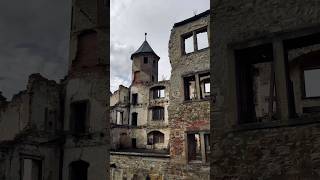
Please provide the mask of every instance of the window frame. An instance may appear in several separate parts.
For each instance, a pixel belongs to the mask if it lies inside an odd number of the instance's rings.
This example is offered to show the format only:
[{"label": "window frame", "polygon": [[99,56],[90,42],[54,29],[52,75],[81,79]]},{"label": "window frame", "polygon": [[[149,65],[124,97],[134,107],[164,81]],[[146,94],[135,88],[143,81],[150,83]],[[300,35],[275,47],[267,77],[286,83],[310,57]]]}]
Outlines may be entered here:
[{"label": "window frame", "polygon": [[29,159],[33,161],[36,161],[40,163],[39,168],[39,172],[38,176],[39,180],[42,180],[43,179],[44,171],[43,165],[44,157],[35,155],[32,155],[20,153],[19,155],[20,157],[20,180],[23,180],[24,172],[24,161],[25,159]]},{"label": "window frame", "polygon": [[[73,101],[71,102],[69,108],[70,106],[70,118],[69,127],[70,131],[74,134],[85,134],[89,132],[90,124],[90,101],[88,100],[80,100],[76,101]],[[84,131],[76,130],[76,126],[75,122],[76,122],[74,118],[74,111],[72,107],[75,104],[79,104],[81,103],[85,103],[86,105],[85,119],[83,123],[84,123]]]}]

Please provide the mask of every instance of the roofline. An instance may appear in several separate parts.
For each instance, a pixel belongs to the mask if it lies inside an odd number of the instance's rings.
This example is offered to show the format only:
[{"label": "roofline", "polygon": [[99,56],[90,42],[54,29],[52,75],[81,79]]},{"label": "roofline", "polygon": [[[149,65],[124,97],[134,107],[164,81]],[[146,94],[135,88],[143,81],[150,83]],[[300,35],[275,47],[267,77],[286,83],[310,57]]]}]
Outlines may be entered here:
[{"label": "roofline", "polygon": [[138,53],[134,53],[132,54],[130,59],[133,60],[133,57],[141,54],[141,55],[146,54],[151,54],[155,55],[158,59],[159,61],[160,58],[156,53],[152,52],[142,52]]},{"label": "roofline", "polygon": [[175,23],[173,27],[175,28],[176,27],[184,25],[190,22],[195,21],[203,17],[210,15],[210,10],[207,10],[203,12],[190,18],[184,20],[180,22]]}]

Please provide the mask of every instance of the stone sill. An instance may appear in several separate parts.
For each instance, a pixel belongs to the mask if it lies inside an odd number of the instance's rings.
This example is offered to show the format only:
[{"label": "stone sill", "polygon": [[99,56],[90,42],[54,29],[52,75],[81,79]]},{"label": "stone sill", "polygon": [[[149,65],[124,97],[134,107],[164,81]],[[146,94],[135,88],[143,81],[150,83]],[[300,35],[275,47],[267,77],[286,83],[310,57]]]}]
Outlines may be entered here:
[{"label": "stone sill", "polygon": [[243,124],[235,126],[233,130],[231,131],[236,132],[246,131],[262,129],[281,128],[295,126],[300,126],[312,124],[316,124],[320,123],[320,114],[316,114],[318,115],[315,115],[307,117],[303,117],[293,118],[286,121],[282,121],[280,120],[271,122],[255,123]]},{"label": "stone sill", "polygon": [[195,54],[201,53],[209,50],[209,47],[208,47],[198,50],[188,53],[184,53],[180,56],[182,57],[186,57],[191,56]]},{"label": "stone sill", "polygon": [[110,151],[110,155],[121,155],[134,156],[149,157],[167,158],[170,158],[170,155],[168,154],[153,153],[147,152],[149,153],[133,152],[124,152],[114,151]]},{"label": "stone sill", "polygon": [[188,100],[184,100],[183,103],[186,104],[196,102],[205,102],[210,101],[210,98],[203,98],[205,99],[200,99]]}]

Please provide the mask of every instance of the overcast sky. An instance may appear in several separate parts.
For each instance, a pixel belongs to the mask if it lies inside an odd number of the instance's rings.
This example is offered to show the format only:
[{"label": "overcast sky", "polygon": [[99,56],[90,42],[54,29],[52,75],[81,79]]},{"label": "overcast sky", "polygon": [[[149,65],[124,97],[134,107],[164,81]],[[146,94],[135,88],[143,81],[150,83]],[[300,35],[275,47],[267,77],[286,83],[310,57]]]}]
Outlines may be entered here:
[{"label": "overcast sky", "polygon": [[170,33],[174,23],[179,22],[190,17],[194,16],[194,13],[198,14],[209,9],[210,4],[210,0],[111,0],[111,80],[111,90],[112,92],[117,89],[120,84],[127,86],[130,86],[131,76],[131,61],[130,57],[132,53],[138,49],[144,40],[144,33],[148,32],[147,40],[153,49],[160,58],[159,65],[159,80],[163,80],[163,76],[169,79],[171,68],[168,56],[168,45]]},{"label": "overcast sky", "polygon": [[[70,16],[71,0],[0,0],[0,90],[10,101],[13,94],[25,89],[29,74],[40,73],[47,78],[58,81],[66,75],[67,71],[68,59]],[[153,1],[147,0],[111,0],[111,90],[113,91],[121,84],[128,86],[131,78],[131,63],[130,56],[142,43],[144,39],[144,32],[148,33],[148,41],[154,50],[161,58],[159,64],[159,79],[161,80],[163,75],[169,80],[171,70],[168,57],[168,44],[170,32],[173,24],[209,9],[209,0],[157,0]]]},{"label": "overcast sky", "polygon": [[12,95],[17,93],[25,88],[28,77],[31,73],[39,73],[48,78],[56,80],[63,78],[67,71],[68,57],[69,28],[71,0],[1,0],[0,5],[0,90],[10,100]]}]

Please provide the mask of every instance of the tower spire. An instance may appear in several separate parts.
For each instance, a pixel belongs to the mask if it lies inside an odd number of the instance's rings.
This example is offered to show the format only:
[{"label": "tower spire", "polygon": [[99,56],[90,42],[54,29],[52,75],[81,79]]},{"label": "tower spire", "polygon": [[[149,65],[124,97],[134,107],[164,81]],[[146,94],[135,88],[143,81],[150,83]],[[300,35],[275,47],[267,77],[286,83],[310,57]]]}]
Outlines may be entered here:
[{"label": "tower spire", "polygon": [[146,42],[147,33],[145,33],[145,40]]}]

